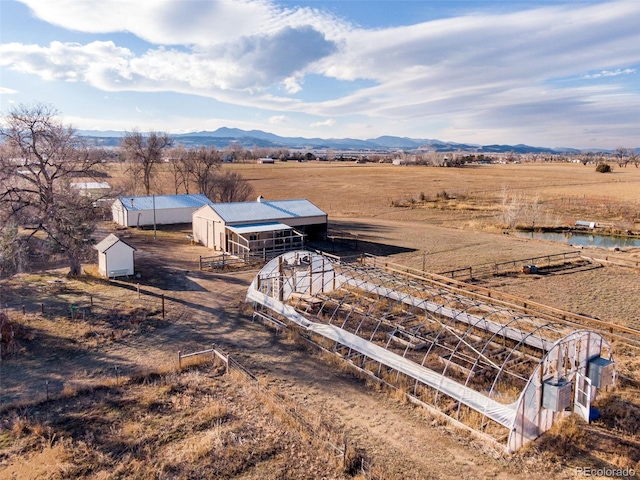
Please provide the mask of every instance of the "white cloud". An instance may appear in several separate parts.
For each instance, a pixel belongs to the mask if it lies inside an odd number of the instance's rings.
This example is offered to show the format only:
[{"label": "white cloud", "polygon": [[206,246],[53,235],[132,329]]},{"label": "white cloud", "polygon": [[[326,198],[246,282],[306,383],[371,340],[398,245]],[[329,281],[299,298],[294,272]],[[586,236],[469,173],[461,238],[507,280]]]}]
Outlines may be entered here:
[{"label": "white cloud", "polygon": [[[588,91],[573,84],[552,82],[559,78],[606,79],[610,83],[625,75],[635,74],[640,60],[640,32],[636,21],[640,16],[640,2],[628,0],[583,4],[574,2],[504,14],[475,14],[400,27],[371,30],[359,28],[318,9],[282,6],[266,0],[211,1],[131,0],[88,2],[81,0],[23,0],[37,17],[64,28],[93,33],[128,32],[152,43],[146,52],[137,54],[112,42],[98,41],[84,45],[54,42],[47,46],[10,44],[0,45],[0,65],[51,80],[82,81],[107,91],[168,91],[206,96],[232,104],[281,112],[310,114],[324,119],[358,115],[403,128],[433,125],[459,132],[484,131],[486,121],[493,124],[496,132],[521,127],[524,131],[544,119],[546,124],[557,122],[557,130],[571,120],[574,129],[599,124],[597,118],[612,117],[612,108],[624,107],[616,123],[636,121],[628,111],[640,106],[639,94],[606,84]],[[367,80],[368,88],[355,88],[324,101],[303,100],[316,97],[304,77],[309,74],[344,82]],[[335,126],[334,120],[314,122],[311,128]]]},{"label": "white cloud", "polygon": [[327,120],[316,122],[310,124],[310,127],[314,128],[321,127],[331,127],[335,126],[336,122],[334,119],[327,119]]},{"label": "white cloud", "polygon": [[18,91],[13,89],[2,87],[0,85],[0,95],[10,95],[18,93]]},{"label": "white cloud", "polygon": [[275,125],[287,123],[291,120],[285,115],[275,115],[277,116],[272,116],[268,119],[268,123],[272,125]]},{"label": "white cloud", "polygon": [[584,79],[590,79],[606,77],[615,77],[621,75],[628,75],[636,73],[636,69],[628,68],[624,69],[617,69],[613,71],[605,70],[598,73],[584,75]]},{"label": "white cloud", "polygon": [[127,64],[132,55],[128,49],[116,47],[113,42],[94,42],[84,45],[73,43],[63,43],[55,41],[48,47],[41,47],[37,45],[25,45],[14,43],[0,45],[0,65],[7,66],[18,72],[38,75],[45,80],[85,81],[102,88],[106,86],[105,80],[110,77],[123,78],[130,78],[130,73]]},{"label": "white cloud", "polygon": [[294,76],[286,78],[282,82],[285,89],[289,94],[296,94],[302,90],[302,84],[301,86],[302,81],[300,75]]}]

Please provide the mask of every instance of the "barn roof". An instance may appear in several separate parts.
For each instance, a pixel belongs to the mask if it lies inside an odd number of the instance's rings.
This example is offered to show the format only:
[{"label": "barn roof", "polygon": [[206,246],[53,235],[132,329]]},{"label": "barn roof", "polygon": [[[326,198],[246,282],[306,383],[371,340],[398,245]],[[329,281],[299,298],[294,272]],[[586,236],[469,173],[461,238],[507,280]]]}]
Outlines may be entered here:
[{"label": "barn roof", "polygon": [[99,251],[100,253],[104,253],[110,248],[117,243],[121,242],[130,247],[131,249],[136,250],[135,247],[131,246],[126,242],[115,235],[114,234],[110,234],[96,245],[95,244],[95,249]]},{"label": "barn roof", "polygon": [[227,223],[255,223],[281,219],[303,217],[327,216],[327,214],[312,203],[305,199],[296,199],[292,200],[285,200],[244,202],[222,203],[211,204],[211,208]]},{"label": "barn roof", "polygon": [[153,210],[155,201],[155,210],[183,208],[198,208],[208,204],[214,203],[203,194],[182,194],[180,195],[167,195],[147,196],[123,196],[118,199],[127,211]]},{"label": "barn roof", "polygon": [[93,190],[102,189],[109,189],[112,187],[106,182],[72,182],[70,186],[81,189]]}]

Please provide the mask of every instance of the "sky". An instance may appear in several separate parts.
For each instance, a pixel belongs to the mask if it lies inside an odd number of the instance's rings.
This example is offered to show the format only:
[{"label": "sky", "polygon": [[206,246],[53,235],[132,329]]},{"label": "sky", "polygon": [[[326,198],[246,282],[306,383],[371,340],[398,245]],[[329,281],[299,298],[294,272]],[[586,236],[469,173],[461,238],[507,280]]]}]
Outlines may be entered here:
[{"label": "sky", "polygon": [[479,144],[524,144],[549,147],[597,148],[640,147],[640,0],[599,1],[581,0],[494,1],[376,0],[288,1],[249,0],[0,0],[0,114],[5,115],[19,104],[49,103],[60,112],[62,121],[80,130],[157,131],[171,134],[214,130],[220,127],[262,130],[284,136],[369,139],[384,135]]}]

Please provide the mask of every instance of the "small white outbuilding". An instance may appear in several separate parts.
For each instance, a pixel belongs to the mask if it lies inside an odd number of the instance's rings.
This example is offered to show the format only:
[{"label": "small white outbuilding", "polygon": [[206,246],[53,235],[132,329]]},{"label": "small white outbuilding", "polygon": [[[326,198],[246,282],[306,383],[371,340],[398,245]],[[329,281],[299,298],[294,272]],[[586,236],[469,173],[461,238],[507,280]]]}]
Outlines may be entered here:
[{"label": "small white outbuilding", "polygon": [[134,263],[134,253],[136,249],[115,235],[112,233],[95,246],[98,251],[98,263],[100,275],[109,278],[113,278],[134,275],[135,270]]}]

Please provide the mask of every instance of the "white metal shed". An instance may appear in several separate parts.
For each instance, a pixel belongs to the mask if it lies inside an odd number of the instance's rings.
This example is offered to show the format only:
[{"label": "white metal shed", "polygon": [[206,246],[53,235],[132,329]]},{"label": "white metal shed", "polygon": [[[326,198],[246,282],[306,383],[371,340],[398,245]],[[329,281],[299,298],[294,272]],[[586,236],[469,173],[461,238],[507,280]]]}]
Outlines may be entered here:
[{"label": "white metal shed", "polygon": [[168,195],[125,197],[120,197],[112,204],[112,211],[113,221],[120,225],[130,227],[137,227],[155,225],[164,225],[186,223],[191,223],[193,213],[198,209],[213,202],[202,194],[184,194],[180,195]]},{"label": "white metal shed", "polygon": [[111,234],[94,246],[98,252],[98,260],[99,272],[103,277],[112,278],[134,275],[135,271],[134,253],[136,249],[115,235]]},{"label": "white metal shed", "polygon": [[308,240],[322,239],[326,234],[328,217],[326,213],[306,199],[266,201],[260,196],[257,201],[247,202],[217,203],[206,205],[193,213],[193,232],[194,240],[210,248],[235,254],[244,253],[239,250],[255,251],[267,246],[290,243],[301,246],[303,236]]}]

